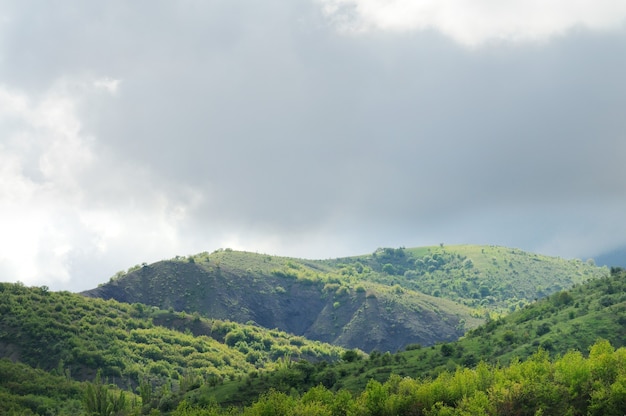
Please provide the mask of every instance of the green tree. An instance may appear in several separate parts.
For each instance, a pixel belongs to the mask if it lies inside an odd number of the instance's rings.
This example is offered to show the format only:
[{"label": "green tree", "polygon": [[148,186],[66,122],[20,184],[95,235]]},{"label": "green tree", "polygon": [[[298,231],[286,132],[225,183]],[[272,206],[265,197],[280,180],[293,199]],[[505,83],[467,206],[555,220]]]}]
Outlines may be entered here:
[{"label": "green tree", "polygon": [[348,350],[343,353],[341,357],[343,361],[349,362],[353,362],[358,360],[362,357],[361,356],[356,350]]},{"label": "green tree", "polygon": [[109,387],[101,380],[101,371],[98,371],[94,382],[87,384],[85,391],[84,401],[83,401],[86,413],[91,416],[108,416],[121,414],[128,409],[128,405],[125,392],[120,390],[118,395],[114,392],[110,391]]}]

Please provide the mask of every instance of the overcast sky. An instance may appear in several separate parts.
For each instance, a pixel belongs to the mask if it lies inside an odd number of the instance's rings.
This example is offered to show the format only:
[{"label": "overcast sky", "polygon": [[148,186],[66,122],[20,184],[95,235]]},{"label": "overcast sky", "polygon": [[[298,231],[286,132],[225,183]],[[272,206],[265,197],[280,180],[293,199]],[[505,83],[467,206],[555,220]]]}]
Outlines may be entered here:
[{"label": "overcast sky", "polygon": [[3,0],[0,4],[0,280],[77,291],[91,288],[131,265],[226,247],[286,256],[325,258],[371,253],[378,247],[466,243],[503,245],[551,255],[585,258],[626,245],[626,3],[622,0],[508,0],[305,0],[53,1]]}]

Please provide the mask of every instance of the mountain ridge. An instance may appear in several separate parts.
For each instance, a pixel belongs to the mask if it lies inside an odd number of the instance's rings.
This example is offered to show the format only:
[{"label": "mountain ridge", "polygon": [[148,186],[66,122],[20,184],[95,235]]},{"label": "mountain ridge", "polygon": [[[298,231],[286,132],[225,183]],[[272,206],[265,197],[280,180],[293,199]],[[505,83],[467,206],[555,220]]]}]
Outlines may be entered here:
[{"label": "mountain ridge", "polygon": [[276,328],[312,339],[364,350],[396,351],[411,343],[426,345],[455,340],[488,317],[513,310],[536,299],[583,281],[608,274],[608,270],[577,260],[564,260],[501,247],[464,245],[412,248],[380,248],[372,254],[327,260],[308,260],[236,251],[228,249],[137,266],[125,273],[119,273],[107,283],[81,294],[132,303],[139,302],[165,309],[200,313],[204,316],[241,322],[252,322],[268,328]]},{"label": "mountain ridge", "polygon": [[[110,298],[129,303],[140,303],[187,312],[197,311],[207,317],[232,320],[240,323],[252,322],[267,328],[276,328],[311,339],[366,351],[376,349],[396,351],[407,343],[420,341],[429,344],[434,338],[455,339],[462,334],[461,319],[470,320],[470,325],[475,326],[480,320],[471,317],[469,308],[422,294],[405,291],[401,293],[367,289],[350,289],[333,281],[299,279],[282,270],[259,276],[252,274],[241,275],[224,264],[219,265],[185,261],[179,263],[159,262],[132,272],[127,279],[122,279],[81,294],[92,297]],[[128,279],[135,279],[134,284],[126,285]],[[194,293],[190,293],[189,287],[196,287]],[[421,317],[416,327],[416,316]],[[462,312],[461,317],[457,316],[458,309]],[[407,334],[414,334],[408,341]]]}]

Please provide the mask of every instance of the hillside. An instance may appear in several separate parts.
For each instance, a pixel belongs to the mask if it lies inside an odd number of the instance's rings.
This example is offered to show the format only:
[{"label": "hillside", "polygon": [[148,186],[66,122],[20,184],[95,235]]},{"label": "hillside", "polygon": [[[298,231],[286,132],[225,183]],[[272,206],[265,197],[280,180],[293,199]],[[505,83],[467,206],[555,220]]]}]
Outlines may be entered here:
[{"label": "hillside", "polygon": [[626,347],[626,272],[615,268],[611,276],[591,281],[533,303],[507,316],[489,322],[473,330],[456,342],[439,344],[428,347],[417,344],[407,346],[406,351],[394,354],[374,352],[367,357],[353,351],[343,355],[344,361],[319,369],[300,365],[267,374],[262,380],[245,378],[240,382],[228,383],[214,387],[206,386],[190,394],[187,399],[191,403],[196,402],[200,396],[215,396],[218,402],[228,404],[250,403],[270,389],[288,392],[296,389],[303,393],[316,386],[316,382],[321,381],[324,387],[334,391],[345,389],[356,394],[365,390],[372,380],[383,383],[392,376],[409,377],[416,379],[435,379],[445,373],[452,373],[461,368],[473,368],[482,363],[498,366],[529,360],[540,350],[545,356],[560,357],[571,351],[579,351],[585,356],[592,346],[600,340],[606,340],[616,347]]},{"label": "hillside", "polygon": [[196,311],[207,317],[254,323],[267,328],[275,328],[311,339],[366,351],[375,349],[395,351],[412,342],[431,344],[443,340],[454,340],[464,333],[467,327],[474,327],[480,322],[469,307],[409,290],[365,280],[357,281],[341,274],[340,269],[319,263],[224,250],[207,257],[197,256],[182,260],[166,261],[144,266],[100,287],[82,294],[93,297],[112,298],[122,302],[138,302],[181,311]]},{"label": "hillside", "polygon": [[[429,347],[416,344],[407,346],[407,350],[396,354],[372,353],[368,358],[358,354],[351,354],[349,359],[323,369],[318,379],[324,380],[325,387],[335,390],[347,389],[353,392],[361,392],[372,379],[383,383],[392,375],[417,378],[435,378],[444,371],[452,372],[459,367],[473,368],[481,362],[493,365],[507,365],[518,360],[526,361],[540,350],[553,357],[563,356],[569,351],[578,351],[585,355],[598,340],[605,339],[615,347],[626,347],[626,272],[615,268],[611,276],[594,280],[566,291],[561,291],[527,306],[506,316],[491,321],[473,330],[456,342],[439,344]],[[228,404],[234,398],[252,400],[271,387],[280,390],[284,379],[303,380],[303,376],[297,366],[289,370],[296,374],[272,373],[261,383],[245,379],[247,395],[242,393],[234,396],[231,391],[238,391],[235,386],[225,385],[206,390],[204,394],[212,394]],[[299,389],[303,391],[315,385],[304,381]],[[316,374],[309,375],[313,380]]]},{"label": "hillside", "polygon": [[[573,414],[623,414],[622,388],[626,370],[625,350],[614,351],[607,341],[618,348],[626,342],[626,272],[614,268],[611,276],[592,280],[557,293],[477,327],[457,341],[429,346],[413,344],[396,354],[373,351],[369,356],[357,350],[346,350],[255,325],[203,318],[199,314],[91,298],[65,292],[50,292],[44,287],[27,288],[20,284],[0,284],[0,414],[89,414],[96,409],[95,397],[104,397],[104,404],[127,415],[156,413],[190,416],[212,414],[346,414],[410,414],[417,409],[425,414],[453,414],[454,408],[467,415],[479,410],[493,414],[509,414],[513,408],[524,414],[562,414],[559,409],[571,409]],[[303,267],[286,258],[282,269],[272,268],[268,275],[288,281],[302,280],[311,275]],[[308,284],[344,291],[342,282],[331,283],[329,278],[336,275],[330,260],[319,264],[321,282]],[[397,296],[410,290],[375,283],[382,292]],[[240,410],[218,409],[215,404],[251,404]],[[372,293],[368,282],[361,279],[366,294]],[[197,264],[197,260],[179,259],[184,264]],[[219,264],[220,269],[229,269],[228,261]],[[466,392],[458,397],[457,384]],[[221,257],[233,260],[232,252]],[[249,259],[247,253],[233,253]],[[100,370],[104,381],[95,375]],[[590,357],[584,358],[594,344]],[[574,349],[583,353],[567,353]],[[289,272],[296,276],[279,275]]]},{"label": "hillside", "polygon": [[[52,391],[48,394],[40,389],[32,389],[42,398],[32,400],[31,410],[51,400],[71,397],[80,400],[84,388],[68,382],[73,381],[94,380],[98,371],[112,383],[132,391],[139,387],[149,388],[155,403],[147,404],[157,407],[162,399],[165,403],[174,392],[182,393],[193,386],[216,385],[243,377],[253,372],[271,370],[282,360],[294,360],[305,359],[313,363],[339,360],[343,350],[338,347],[313,341],[279,331],[231,322],[205,319],[198,316],[147,307],[141,304],[126,304],[111,300],[93,299],[66,292],[50,292],[45,288],[29,288],[19,284],[0,283],[0,359],[8,359],[0,368],[8,373],[19,368],[18,363],[62,376],[68,383],[62,383],[66,391]],[[16,396],[27,390],[24,380],[13,381],[3,377],[0,381],[0,398],[4,393],[12,398],[6,402],[21,403]],[[52,383],[47,375],[32,373],[46,385]]]},{"label": "hillside", "polygon": [[605,267],[596,267],[592,261],[584,262],[578,259],[570,260],[526,252],[518,249],[495,246],[462,245],[450,246],[441,246],[393,249],[389,248],[379,249],[371,255],[332,260],[325,263],[344,269],[367,267],[373,272],[366,278],[391,285],[396,284],[428,294],[456,301],[475,308],[481,308],[491,311],[508,312],[535,300],[588,280],[609,275],[609,270]]},{"label": "hillside", "polygon": [[453,246],[407,249],[380,249],[369,255],[331,260],[306,260],[224,250],[138,266],[125,273],[119,273],[110,282],[82,294],[132,303],[136,302],[187,312],[197,311],[204,316],[245,323],[251,321],[266,328],[275,328],[311,339],[366,351],[396,351],[411,343],[427,345],[456,339],[488,317],[510,311],[563,288],[608,274],[608,270],[575,260],[568,261],[494,246]]},{"label": "hillside", "polygon": [[444,371],[435,378],[415,378],[393,375],[383,383],[370,379],[365,387],[354,395],[343,389],[333,391],[320,384],[301,394],[272,390],[262,395],[240,411],[220,408],[214,404],[202,404],[189,397],[182,401],[173,416],[215,416],[240,414],[246,416],[270,415],[274,416],[315,415],[341,416],[350,415],[377,416],[381,415],[410,416],[422,415],[433,416],[465,416],[482,415],[505,416],[569,415],[574,416],[623,416],[626,411],[626,348],[615,349],[608,341],[598,341],[591,348],[587,358],[577,351],[569,351],[561,357],[551,358],[541,349],[524,362],[516,361],[507,366],[492,365],[481,362],[474,368],[458,368],[451,371]]},{"label": "hillside", "polygon": [[583,285],[577,285],[569,290],[556,293],[508,315],[491,321],[469,332],[457,342],[440,344],[429,348],[409,346],[408,351],[397,354],[390,365],[375,366],[352,380],[359,386],[364,386],[371,376],[383,381],[391,372],[403,375],[434,375],[444,370],[451,370],[459,366],[475,366],[479,361],[506,364],[517,358],[525,360],[541,348],[555,357],[573,349],[586,354],[597,339],[606,339],[615,347],[626,347],[626,273],[618,269],[611,276],[591,281]]}]

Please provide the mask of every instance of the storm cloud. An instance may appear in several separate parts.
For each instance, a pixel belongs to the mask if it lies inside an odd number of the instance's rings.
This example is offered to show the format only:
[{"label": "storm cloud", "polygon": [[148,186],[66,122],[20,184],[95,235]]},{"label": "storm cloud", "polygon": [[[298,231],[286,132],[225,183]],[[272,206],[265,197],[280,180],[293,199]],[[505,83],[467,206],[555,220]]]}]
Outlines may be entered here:
[{"label": "storm cloud", "polygon": [[626,163],[626,11],[620,2],[577,2],[577,8],[564,3],[556,10],[514,1],[498,9],[449,2],[392,2],[336,0],[262,1],[215,1],[64,2],[6,1],[0,8],[0,257],[0,279],[81,291],[134,264],[224,247],[313,258],[334,257],[372,252],[379,246],[413,246],[443,243],[499,244],[566,257],[587,257],[626,244]]}]

